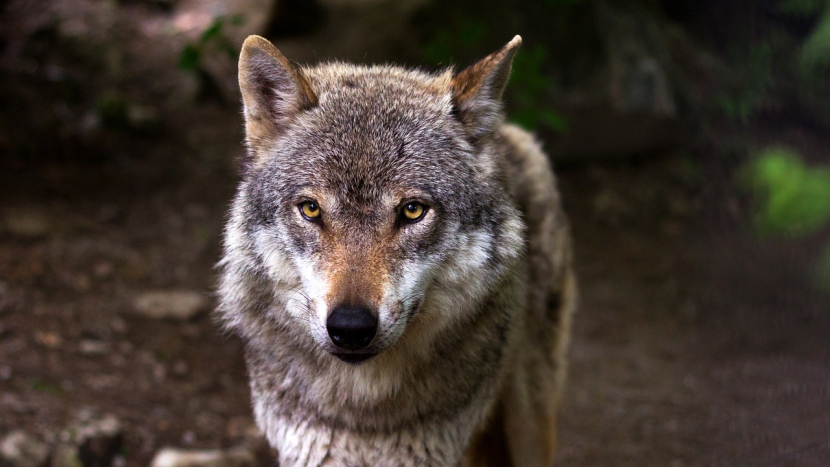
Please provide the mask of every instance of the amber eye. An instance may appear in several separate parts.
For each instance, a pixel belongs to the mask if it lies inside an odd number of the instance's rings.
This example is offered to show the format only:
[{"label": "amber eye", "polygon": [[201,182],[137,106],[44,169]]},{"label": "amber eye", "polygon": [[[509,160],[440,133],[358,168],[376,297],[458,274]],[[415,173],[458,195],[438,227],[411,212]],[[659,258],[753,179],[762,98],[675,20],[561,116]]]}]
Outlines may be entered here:
[{"label": "amber eye", "polygon": [[413,202],[408,202],[404,207],[402,213],[404,219],[409,222],[412,223],[420,221],[424,216],[427,211],[427,207],[421,203]]},{"label": "amber eye", "polygon": [[314,221],[319,219],[321,215],[321,210],[319,206],[316,202],[312,201],[307,201],[300,204],[299,207],[301,213],[306,220]]}]

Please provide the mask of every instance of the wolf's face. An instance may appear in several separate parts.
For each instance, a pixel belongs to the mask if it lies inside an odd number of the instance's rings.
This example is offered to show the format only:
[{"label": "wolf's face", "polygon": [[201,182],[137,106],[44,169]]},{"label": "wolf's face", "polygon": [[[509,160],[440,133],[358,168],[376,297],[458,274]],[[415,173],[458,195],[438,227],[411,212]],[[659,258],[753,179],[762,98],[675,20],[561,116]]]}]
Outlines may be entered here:
[{"label": "wolf's face", "polygon": [[[498,177],[499,169],[488,153],[488,125],[498,117],[497,101],[509,70],[509,60],[518,43],[475,65],[484,69],[471,76],[430,75],[387,67],[362,68],[333,65],[301,70],[293,66],[265,40],[246,41],[240,64],[250,157],[229,231],[229,246],[242,245],[251,253],[248,269],[262,271],[276,305],[268,312],[280,314],[275,320],[287,318],[315,342],[317,347],[347,362],[359,363],[396,344],[414,318],[427,322],[433,335],[449,324],[463,320],[476,299],[483,296],[501,267],[521,252],[521,223]],[[421,343],[428,345],[429,336],[421,336]]]}]

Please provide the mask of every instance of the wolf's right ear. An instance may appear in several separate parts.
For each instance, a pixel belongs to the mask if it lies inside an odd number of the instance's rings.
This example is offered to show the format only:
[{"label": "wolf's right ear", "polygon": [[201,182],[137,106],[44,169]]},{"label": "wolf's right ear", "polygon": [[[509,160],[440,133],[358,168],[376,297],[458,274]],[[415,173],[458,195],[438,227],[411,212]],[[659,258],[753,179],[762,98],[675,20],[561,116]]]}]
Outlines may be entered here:
[{"label": "wolf's right ear", "polygon": [[291,63],[274,45],[263,37],[252,35],[245,40],[240,55],[238,69],[238,79],[243,100],[247,142],[251,153],[255,157],[257,150],[266,141],[281,133],[290,120],[298,113],[316,106],[317,97],[300,69]]},{"label": "wolf's right ear", "polygon": [[501,98],[509,78],[513,59],[521,45],[522,41],[521,37],[517,35],[504,47],[458,73],[452,79],[452,96],[456,114],[474,141],[488,133],[494,131],[501,118]]}]

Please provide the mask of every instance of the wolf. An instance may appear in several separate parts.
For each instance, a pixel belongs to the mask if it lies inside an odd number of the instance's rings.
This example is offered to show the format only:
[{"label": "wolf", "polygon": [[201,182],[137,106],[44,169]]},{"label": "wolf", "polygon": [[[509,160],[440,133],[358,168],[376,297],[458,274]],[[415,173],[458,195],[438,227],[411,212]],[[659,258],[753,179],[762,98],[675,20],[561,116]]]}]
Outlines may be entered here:
[{"label": "wolf", "polygon": [[244,108],[247,154],[224,234],[218,313],[226,327],[240,336],[244,344],[255,418],[277,455],[280,466],[498,466],[539,467],[552,465],[556,443],[556,415],[566,373],[566,352],[577,293],[568,225],[548,159],[530,134],[504,121],[501,100],[521,38],[517,35],[508,45],[458,73],[450,69],[434,73],[393,66],[360,66],[337,62],[308,66],[295,65],[263,37],[251,36],[244,42],[239,59],[239,81]]}]

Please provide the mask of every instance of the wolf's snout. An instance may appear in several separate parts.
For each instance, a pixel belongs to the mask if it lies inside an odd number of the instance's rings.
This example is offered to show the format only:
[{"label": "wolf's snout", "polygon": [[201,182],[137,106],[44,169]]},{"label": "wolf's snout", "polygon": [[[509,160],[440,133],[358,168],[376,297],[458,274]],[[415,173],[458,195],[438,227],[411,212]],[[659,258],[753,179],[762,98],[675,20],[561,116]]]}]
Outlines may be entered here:
[{"label": "wolf's snout", "polygon": [[346,306],[342,305],[335,308],[327,320],[327,329],[332,342],[338,347],[349,350],[357,350],[365,348],[369,345],[376,334],[378,321],[372,312],[368,309],[357,306]]}]

